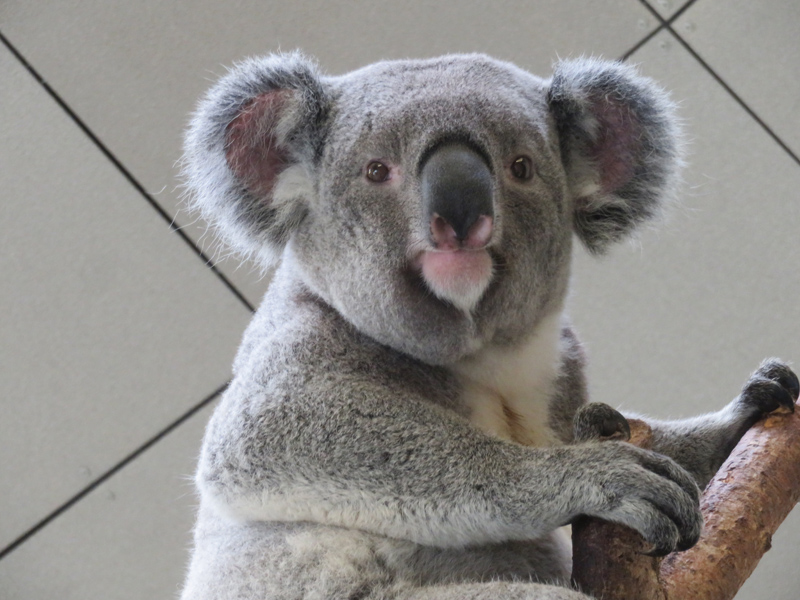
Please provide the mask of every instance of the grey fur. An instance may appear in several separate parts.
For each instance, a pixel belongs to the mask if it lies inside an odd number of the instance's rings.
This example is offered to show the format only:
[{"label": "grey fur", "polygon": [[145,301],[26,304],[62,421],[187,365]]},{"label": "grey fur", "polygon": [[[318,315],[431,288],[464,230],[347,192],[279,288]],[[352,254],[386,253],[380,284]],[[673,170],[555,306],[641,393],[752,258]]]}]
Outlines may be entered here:
[{"label": "grey fur", "polygon": [[[636,225],[655,216],[674,190],[680,164],[680,131],[669,99],[659,90],[640,78],[631,78],[631,68],[618,63],[612,65],[598,61],[567,62],[557,65],[547,97],[557,120],[562,140],[562,154],[579,208],[576,212],[576,232],[591,252],[602,253],[609,244],[627,236]],[[628,122],[630,138],[622,141],[638,156],[635,164],[628,164],[629,176],[620,178],[619,167],[625,160],[604,165],[598,158],[598,147],[618,145],[619,141],[603,135],[618,122]],[[606,155],[618,154],[603,150]]]},{"label": "grey fur", "polygon": [[[700,532],[697,479],[702,483],[757,414],[788,386],[784,366],[763,370],[765,396],[750,389],[720,413],[686,422],[657,424],[659,455],[617,442],[573,442],[572,417],[586,401],[582,351],[562,311],[568,285],[573,230],[598,253],[656,212],[660,201],[671,193],[678,159],[671,104],[655,84],[624,65],[591,60],[560,63],[552,80],[542,80],[511,65],[478,55],[459,55],[424,61],[382,62],[340,77],[326,77],[298,53],[245,61],[224,77],[200,104],[186,139],[185,176],[192,203],[232,245],[266,263],[281,261],[273,282],[246,334],[234,365],[234,379],[208,425],[197,475],[201,503],[184,600],[331,598],[529,598],[566,600],[586,597],[568,589],[570,550],[558,528],[582,513],[622,522],[640,530],[659,552],[692,545]],[[493,180],[493,232],[488,250],[494,269],[478,300],[461,307],[436,297],[418,269],[430,238],[421,200],[419,169],[431,149],[450,141],[465,144],[486,158]],[[536,175],[525,181],[513,178],[508,165],[521,154],[532,158]],[[364,177],[367,164],[377,159],[391,168],[390,181],[375,184]]]}]

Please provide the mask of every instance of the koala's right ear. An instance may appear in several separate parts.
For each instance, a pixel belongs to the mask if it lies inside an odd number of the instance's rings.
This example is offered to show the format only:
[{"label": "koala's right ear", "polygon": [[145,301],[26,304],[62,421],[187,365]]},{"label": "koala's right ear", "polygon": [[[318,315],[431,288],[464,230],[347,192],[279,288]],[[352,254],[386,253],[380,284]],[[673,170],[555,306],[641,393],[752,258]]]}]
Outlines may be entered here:
[{"label": "koala's right ear", "polygon": [[248,60],[236,66],[213,87],[201,101],[187,132],[184,145],[183,174],[191,208],[196,209],[234,248],[266,265],[276,262],[292,232],[305,216],[307,203],[315,188],[309,171],[320,148],[324,118],[328,108],[328,99],[315,65],[297,53]]},{"label": "koala's right ear", "polygon": [[574,223],[576,232],[590,252],[601,253],[612,243],[625,237],[641,223],[657,214],[661,205],[675,192],[680,159],[680,133],[673,106],[665,92],[651,80],[638,74],[634,68],[620,63],[589,59],[577,59],[558,62],[548,92],[548,102],[558,128],[563,161],[575,203]]}]

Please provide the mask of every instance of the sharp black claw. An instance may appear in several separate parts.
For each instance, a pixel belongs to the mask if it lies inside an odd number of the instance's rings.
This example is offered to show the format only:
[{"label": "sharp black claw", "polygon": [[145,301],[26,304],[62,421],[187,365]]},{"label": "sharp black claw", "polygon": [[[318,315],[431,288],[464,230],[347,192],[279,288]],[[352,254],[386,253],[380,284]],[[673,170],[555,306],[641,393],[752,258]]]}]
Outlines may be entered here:
[{"label": "sharp black claw", "polygon": [[748,381],[743,390],[742,399],[750,406],[754,407],[762,414],[767,414],[779,410],[794,412],[795,406],[795,401],[788,389],[774,378],[768,378],[763,370],[755,375]]},{"label": "sharp black claw", "polygon": [[800,396],[800,381],[795,373],[786,365],[780,361],[775,359],[767,359],[758,370],[757,373],[766,378],[774,381],[781,385],[792,397],[793,403],[797,401]]},{"label": "sharp black claw", "polygon": [[613,417],[606,418],[603,422],[601,430],[601,436],[610,438],[615,437],[620,437],[624,439],[630,439],[631,433],[630,426],[627,420],[622,415],[616,414],[617,418]]},{"label": "sharp black claw", "polygon": [[601,403],[590,403],[581,408],[576,414],[573,423],[573,431],[576,441],[607,440],[622,440],[626,441],[630,439],[630,426],[623,415],[608,405]]},{"label": "sharp black claw", "polygon": [[782,385],[788,390],[792,397],[795,402],[800,398],[800,381],[795,373],[790,371],[787,375],[786,381],[781,381]]},{"label": "sharp black claw", "polygon": [[654,548],[648,551],[640,553],[646,556],[655,557],[659,558],[666,556],[672,552],[671,548],[654,546]]},{"label": "sharp black claw", "polygon": [[687,550],[693,547],[697,544],[698,540],[699,539],[695,539],[691,541],[683,541],[679,542],[677,546],[675,551],[682,552]]},{"label": "sharp black claw", "polygon": [[778,409],[779,408],[786,409],[791,412],[794,412],[795,408],[795,400],[792,396],[790,392],[784,386],[780,386],[782,387],[777,388],[778,390],[776,399],[779,405]]}]

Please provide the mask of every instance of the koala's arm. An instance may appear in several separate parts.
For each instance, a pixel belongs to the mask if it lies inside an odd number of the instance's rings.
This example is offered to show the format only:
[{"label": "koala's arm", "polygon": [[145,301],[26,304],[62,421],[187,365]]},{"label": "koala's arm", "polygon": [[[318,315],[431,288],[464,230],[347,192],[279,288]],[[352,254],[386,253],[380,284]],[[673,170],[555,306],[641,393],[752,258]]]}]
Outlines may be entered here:
[{"label": "koala's arm", "polygon": [[653,428],[653,450],[670,457],[692,474],[700,487],[704,488],[744,434],[755,422],[765,414],[780,408],[792,411],[800,389],[797,378],[788,366],[775,359],[767,359],[749,379],[738,396],[722,409],[716,412],[688,419],[672,421],[661,421],[630,414],[625,416],[644,420]]},{"label": "koala's arm", "polygon": [[[584,513],[626,522],[656,544],[671,550],[678,543],[691,544],[699,533],[700,521],[695,515],[698,494],[693,482],[668,459],[627,445],[601,444],[539,449],[527,448],[485,436],[462,418],[416,397],[389,397],[379,386],[357,385],[337,377],[317,398],[285,399],[263,396],[246,399],[259,410],[225,414],[227,406],[237,400],[226,398],[211,427],[201,461],[199,484],[203,496],[228,515],[242,521],[311,521],[364,530],[428,545],[447,547],[538,537]],[[242,393],[234,384],[229,395]],[[231,438],[228,427],[240,430]]]},{"label": "koala's arm", "polygon": [[[212,419],[206,435],[198,475],[201,497],[223,514],[241,521],[310,521],[363,530],[428,545],[443,547],[537,538],[583,513],[627,523],[664,551],[693,544],[699,534],[698,491],[692,480],[668,458],[624,444],[594,444],[534,449],[486,436],[453,410],[435,403],[404,382],[402,372],[391,373],[383,366],[392,363],[390,355],[367,355],[360,346],[316,349],[282,331],[274,335],[282,340],[266,353],[256,350],[248,365],[276,365],[269,376],[257,377],[243,365]],[[295,361],[297,353],[310,352],[315,358],[313,370]]]}]

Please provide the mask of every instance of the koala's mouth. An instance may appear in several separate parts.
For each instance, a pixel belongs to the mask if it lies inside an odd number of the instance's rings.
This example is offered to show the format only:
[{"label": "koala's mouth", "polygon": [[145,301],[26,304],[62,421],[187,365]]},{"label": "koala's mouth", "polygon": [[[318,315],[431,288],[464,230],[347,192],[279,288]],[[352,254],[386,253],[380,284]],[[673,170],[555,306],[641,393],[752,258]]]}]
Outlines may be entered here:
[{"label": "koala's mouth", "polygon": [[493,260],[486,248],[475,249],[461,248],[452,250],[427,249],[420,253],[415,262],[427,287],[439,298],[449,302],[458,308],[467,312],[473,309],[482,296],[492,279],[494,272]]}]

